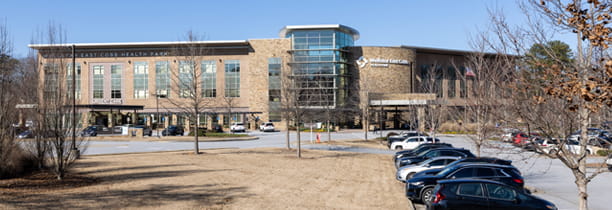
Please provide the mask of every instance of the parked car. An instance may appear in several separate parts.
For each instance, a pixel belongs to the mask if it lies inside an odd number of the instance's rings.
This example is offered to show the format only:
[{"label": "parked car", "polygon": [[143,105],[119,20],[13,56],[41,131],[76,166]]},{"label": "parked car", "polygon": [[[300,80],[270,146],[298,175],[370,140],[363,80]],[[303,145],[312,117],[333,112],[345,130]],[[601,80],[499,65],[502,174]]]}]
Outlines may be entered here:
[{"label": "parked car", "polygon": [[84,137],[89,136],[97,136],[99,128],[98,126],[92,125],[94,126],[89,126],[82,130],[79,135]]},{"label": "parked car", "polygon": [[265,122],[261,124],[259,128],[260,131],[267,132],[269,131],[272,132],[275,130],[274,124],[271,122]]},{"label": "parked car", "polygon": [[184,130],[182,126],[178,125],[170,125],[162,131],[162,135],[165,136],[172,136],[181,135],[181,137],[184,133]]},{"label": "parked car", "polygon": [[500,159],[492,157],[468,157],[470,158],[465,158],[459,159],[449,164],[445,167],[444,168],[432,169],[425,170],[417,173],[413,175],[413,177],[426,176],[431,176],[435,175],[447,167],[452,167],[459,164],[466,163],[487,163],[503,165],[511,165],[512,161],[510,160]]},{"label": "parked car", "polygon": [[519,133],[517,133],[514,137],[513,135],[512,141],[513,145],[520,147],[524,147],[527,143],[538,138],[541,138],[539,134],[537,133],[530,133],[529,135],[525,133],[521,132]]},{"label": "parked car", "polygon": [[415,165],[410,165],[399,168],[396,173],[396,179],[402,182],[404,182],[408,179],[412,177],[412,175],[425,170],[443,168],[447,165],[461,157],[445,156],[438,156],[440,157],[435,157],[427,160]]},{"label": "parked car", "polygon": [[221,133],[223,132],[223,126],[218,124],[216,124],[212,126],[211,130],[212,132]]},{"label": "parked car", "polygon": [[17,138],[21,139],[32,138],[34,137],[32,130],[26,130],[22,132],[17,135]]},{"label": "parked car", "polygon": [[[580,142],[576,140],[569,140],[569,139],[563,142],[562,142],[567,151],[568,151],[574,154],[579,154],[580,150],[582,147],[580,146]],[[561,144],[557,145],[544,148],[543,151],[544,153],[553,154],[557,153]],[[593,154],[594,149],[591,145],[586,145],[586,151],[587,155],[592,154]]]},{"label": "parked car", "polygon": [[428,205],[434,200],[433,189],[438,180],[464,178],[477,178],[493,180],[504,183],[517,189],[523,190],[524,180],[518,171],[514,166],[491,164],[480,164],[469,163],[465,164],[459,164],[451,167],[447,167],[443,170],[434,176],[426,176],[416,177],[406,180],[406,196],[411,200],[416,201],[420,201]]},{"label": "parked car", "polygon": [[152,129],[143,125],[137,125],[135,126],[134,127],[134,128],[138,128],[143,129],[143,136],[152,136]]},{"label": "parked car", "polygon": [[521,131],[517,129],[509,129],[502,134],[501,138],[503,142],[512,142],[514,137],[519,133],[521,133]]},{"label": "parked car", "polygon": [[460,148],[436,148],[422,152],[415,156],[404,157],[396,161],[396,168],[399,168],[403,166],[408,165],[417,164],[423,161],[434,157],[443,156],[454,156],[463,158],[470,157],[475,157],[469,150]]},{"label": "parked car", "polygon": [[[601,135],[605,135],[605,131],[601,129],[597,128],[588,128],[587,131],[587,135],[589,139],[594,138]],[[578,141],[580,140],[580,136],[581,130],[578,130],[568,137],[569,140]]]},{"label": "parked car", "polygon": [[556,210],[557,208],[554,204],[550,202],[529,194],[522,190],[514,188],[515,187],[497,181],[478,179],[451,179],[447,180],[440,180],[433,190],[433,200],[427,209],[434,210],[451,210],[494,209],[529,210],[541,209],[544,210]]},{"label": "parked car", "polygon": [[409,149],[413,149],[420,145],[420,144],[429,143],[439,143],[440,140],[436,138],[424,136],[412,136],[414,137],[409,137],[402,141],[396,141],[391,144],[391,148],[396,150]]},{"label": "parked car", "polygon": [[245,128],[243,123],[239,122],[235,123],[231,123],[233,124],[230,126],[230,131],[233,132],[245,132]]},{"label": "parked car", "polygon": [[452,149],[452,144],[444,143],[423,143],[425,144],[421,144],[415,148],[410,150],[404,150],[396,152],[394,156],[394,160],[393,161],[395,162],[400,158],[408,156],[414,156],[424,151],[435,148],[444,147],[451,147]]},{"label": "parked car", "polygon": [[421,132],[415,131],[409,131],[405,132],[401,132],[399,135],[395,135],[389,136],[387,138],[387,146],[392,149],[391,144],[394,142],[398,141],[402,141],[409,137],[418,136],[427,136],[427,134]]}]

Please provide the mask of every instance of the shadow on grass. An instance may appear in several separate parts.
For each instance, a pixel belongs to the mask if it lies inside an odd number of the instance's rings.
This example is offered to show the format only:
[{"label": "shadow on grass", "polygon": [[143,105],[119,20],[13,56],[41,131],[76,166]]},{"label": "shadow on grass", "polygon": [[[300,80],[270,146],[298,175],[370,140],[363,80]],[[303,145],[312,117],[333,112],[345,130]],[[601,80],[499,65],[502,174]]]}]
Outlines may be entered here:
[{"label": "shadow on grass", "polygon": [[[79,174],[85,175],[90,174],[101,173],[117,171],[137,170],[150,169],[161,168],[168,167],[185,166],[185,164],[168,164],[166,165],[151,165],[145,166],[125,167],[114,168],[100,169],[96,170],[79,172]],[[73,167],[77,168],[84,168],[82,165],[78,164]],[[100,167],[103,164],[99,164]]]},{"label": "shadow on grass", "polygon": [[[21,193],[4,193],[0,194],[0,202],[8,206],[8,208],[27,209],[114,209],[159,207],[163,205],[171,203],[170,208],[209,208],[214,207],[218,208],[231,203],[237,198],[242,197],[249,197],[253,195],[245,193],[248,188],[242,187],[226,187],[214,184],[202,185],[150,185],[145,188],[129,190],[115,190],[75,193],[55,194]],[[187,204],[196,206],[171,206],[177,202],[181,205]]]}]

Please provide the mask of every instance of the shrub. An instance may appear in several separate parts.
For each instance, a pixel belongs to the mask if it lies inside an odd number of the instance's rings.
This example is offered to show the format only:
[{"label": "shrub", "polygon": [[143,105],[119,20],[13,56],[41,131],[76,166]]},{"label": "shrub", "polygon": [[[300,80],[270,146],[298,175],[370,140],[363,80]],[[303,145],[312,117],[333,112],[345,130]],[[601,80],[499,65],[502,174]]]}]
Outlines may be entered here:
[{"label": "shrub", "polygon": [[245,134],[239,134],[223,133],[206,133],[206,136],[209,137],[246,137],[249,135]]},{"label": "shrub", "polygon": [[612,150],[600,149],[602,150],[598,150],[597,153],[596,151],[597,155],[602,156],[607,156],[611,154],[612,154]]},{"label": "shrub", "polygon": [[[207,136],[207,134],[208,134],[206,130],[198,130],[199,135],[197,136]],[[195,132],[194,134],[194,131],[190,131],[188,135],[190,136],[194,136]],[[208,132],[210,132],[209,130]]]},{"label": "shrub", "polygon": [[12,151],[5,160],[1,160],[0,167],[0,179],[18,177],[25,174],[35,171],[37,168],[37,164],[36,157],[32,154],[26,152],[18,147],[12,149]]}]

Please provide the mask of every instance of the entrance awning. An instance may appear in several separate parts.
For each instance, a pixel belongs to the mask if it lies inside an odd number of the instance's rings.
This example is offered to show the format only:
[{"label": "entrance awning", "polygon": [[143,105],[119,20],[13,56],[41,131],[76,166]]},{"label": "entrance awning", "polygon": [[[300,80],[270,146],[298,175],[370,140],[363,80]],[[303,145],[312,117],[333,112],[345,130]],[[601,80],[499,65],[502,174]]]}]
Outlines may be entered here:
[{"label": "entrance awning", "polygon": [[99,109],[107,109],[130,110],[143,110],[144,108],[144,106],[138,105],[129,105],[109,104],[79,104],[81,105],[76,105],[76,108],[80,108]]}]

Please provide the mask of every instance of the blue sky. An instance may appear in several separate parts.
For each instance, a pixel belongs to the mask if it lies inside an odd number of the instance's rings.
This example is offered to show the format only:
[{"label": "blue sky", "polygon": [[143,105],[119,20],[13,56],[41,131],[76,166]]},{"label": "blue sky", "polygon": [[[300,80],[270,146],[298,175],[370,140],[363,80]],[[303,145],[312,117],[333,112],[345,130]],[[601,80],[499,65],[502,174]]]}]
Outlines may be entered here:
[{"label": "blue sky", "polygon": [[238,1],[226,0],[204,1],[199,0],[189,1],[178,0],[170,1],[107,0],[91,1],[62,0],[51,1],[5,0],[0,7],[0,20],[5,19],[14,45],[14,56],[19,57],[25,56],[28,50],[27,46],[36,30],[44,30],[51,20],[66,29],[68,43],[140,42],[155,41],[180,41],[187,30],[192,30],[202,36],[204,40],[238,40],[268,38],[278,38],[278,32],[285,25],[340,24],[356,28],[362,36],[355,45],[370,46],[394,46],[405,45],[464,50],[471,50],[468,40],[489,22],[487,8],[503,9],[509,20],[518,25],[524,18],[513,0],[446,0],[428,1],[414,0],[392,1],[385,0],[373,1],[345,1],[323,0],[291,1]]}]

